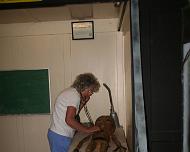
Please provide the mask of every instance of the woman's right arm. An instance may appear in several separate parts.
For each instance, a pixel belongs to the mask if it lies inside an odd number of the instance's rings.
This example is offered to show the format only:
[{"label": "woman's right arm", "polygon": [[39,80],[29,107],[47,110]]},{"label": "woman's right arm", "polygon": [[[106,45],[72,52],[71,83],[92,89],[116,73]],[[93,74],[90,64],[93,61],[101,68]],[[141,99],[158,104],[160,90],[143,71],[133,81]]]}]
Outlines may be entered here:
[{"label": "woman's right arm", "polygon": [[67,109],[66,116],[65,120],[68,125],[72,128],[77,130],[81,132],[90,133],[92,133],[100,130],[100,128],[96,126],[88,127],[87,127],[83,125],[77,121],[76,121],[75,117],[76,113],[76,108],[72,106],[68,106]]}]

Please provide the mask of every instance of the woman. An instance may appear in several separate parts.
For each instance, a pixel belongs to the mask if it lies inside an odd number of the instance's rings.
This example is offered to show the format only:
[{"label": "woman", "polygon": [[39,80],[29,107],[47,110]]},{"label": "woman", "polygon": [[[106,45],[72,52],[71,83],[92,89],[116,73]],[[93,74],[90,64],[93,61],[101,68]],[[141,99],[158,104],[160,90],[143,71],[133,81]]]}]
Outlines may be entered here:
[{"label": "woman", "polygon": [[91,73],[85,73],[77,76],[73,84],[68,88],[64,90],[63,91],[57,98],[55,104],[54,110],[52,116],[51,123],[50,127],[48,131],[48,138],[51,151],[52,152],[68,152],[69,147],[71,143],[73,137],[76,130],[82,132],[88,133],[92,133],[99,130],[98,126],[87,127],[78,122],[75,118],[75,117],[89,100],[91,95],[95,92],[99,92],[100,85],[96,77]]}]

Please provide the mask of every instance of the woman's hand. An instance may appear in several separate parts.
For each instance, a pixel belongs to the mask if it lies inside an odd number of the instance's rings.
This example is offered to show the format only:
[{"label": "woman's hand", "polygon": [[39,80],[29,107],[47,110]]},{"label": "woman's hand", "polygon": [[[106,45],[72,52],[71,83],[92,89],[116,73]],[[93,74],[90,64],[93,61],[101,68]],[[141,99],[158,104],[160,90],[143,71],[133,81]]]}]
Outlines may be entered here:
[{"label": "woman's hand", "polygon": [[90,97],[83,97],[81,103],[82,101],[83,106],[84,105],[90,100]]},{"label": "woman's hand", "polygon": [[100,129],[98,126],[93,126],[91,128],[90,126],[87,130],[87,133],[93,133],[101,130]]},{"label": "woman's hand", "polygon": [[96,126],[88,127],[85,126],[76,121],[76,119],[74,118],[76,114],[76,108],[71,106],[68,106],[67,109],[65,121],[67,124],[68,125],[72,128],[82,132],[91,133],[98,131],[100,131],[100,128]]}]

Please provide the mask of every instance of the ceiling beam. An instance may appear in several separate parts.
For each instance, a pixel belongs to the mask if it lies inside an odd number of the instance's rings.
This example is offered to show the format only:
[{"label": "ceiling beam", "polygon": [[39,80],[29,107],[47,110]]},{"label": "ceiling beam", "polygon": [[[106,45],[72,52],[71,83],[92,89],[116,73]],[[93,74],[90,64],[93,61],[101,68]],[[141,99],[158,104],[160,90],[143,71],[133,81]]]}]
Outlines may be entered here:
[{"label": "ceiling beam", "polygon": [[[10,9],[14,9],[29,8],[33,8],[46,7],[50,7],[61,6],[71,4],[80,4],[95,3],[99,3],[112,2],[116,3],[117,2],[121,2],[126,0],[33,0],[33,2],[28,2],[28,0],[26,0],[26,2],[23,1],[25,0],[21,0],[21,2],[17,2],[20,0],[12,0],[11,4],[9,0],[3,0],[5,1],[0,0],[0,10]],[[7,3],[8,2],[10,3]]]}]

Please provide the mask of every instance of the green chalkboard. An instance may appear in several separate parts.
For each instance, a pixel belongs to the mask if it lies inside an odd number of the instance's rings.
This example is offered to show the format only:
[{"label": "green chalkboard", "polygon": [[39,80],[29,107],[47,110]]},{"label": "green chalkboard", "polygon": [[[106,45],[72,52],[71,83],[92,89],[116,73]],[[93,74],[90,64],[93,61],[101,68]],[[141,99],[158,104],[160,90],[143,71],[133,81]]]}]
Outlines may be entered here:
[{"label": "green chalkboard", "polygon": [[43,114],[50,113],[50,104],[49,85],[49,81],[48,70],[46,69],[41,69],[39,70],[24,70],[4,71],[0,71],[0,115],[25,114]]}]

